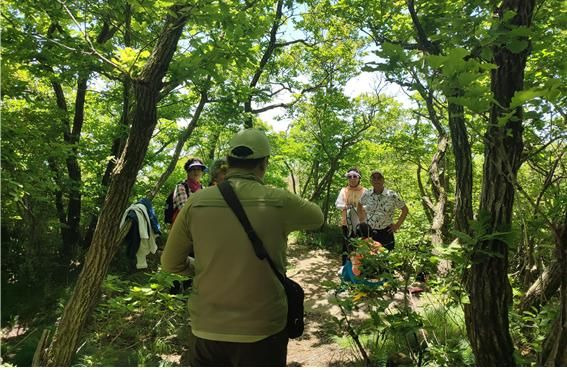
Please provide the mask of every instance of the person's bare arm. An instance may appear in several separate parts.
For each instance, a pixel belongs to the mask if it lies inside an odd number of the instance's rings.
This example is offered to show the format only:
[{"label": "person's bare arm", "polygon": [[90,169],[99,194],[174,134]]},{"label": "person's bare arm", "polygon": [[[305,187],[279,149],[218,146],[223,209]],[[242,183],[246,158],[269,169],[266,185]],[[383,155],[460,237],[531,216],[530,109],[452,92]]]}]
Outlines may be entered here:
[{"label": "person's bare arm", "polygon": [[397,222],[389,226],[390,232],[394,233],[398,231],[406,218],[409,211],[408,207],[404,205],[401,209],[401,213],[399,217]]}]

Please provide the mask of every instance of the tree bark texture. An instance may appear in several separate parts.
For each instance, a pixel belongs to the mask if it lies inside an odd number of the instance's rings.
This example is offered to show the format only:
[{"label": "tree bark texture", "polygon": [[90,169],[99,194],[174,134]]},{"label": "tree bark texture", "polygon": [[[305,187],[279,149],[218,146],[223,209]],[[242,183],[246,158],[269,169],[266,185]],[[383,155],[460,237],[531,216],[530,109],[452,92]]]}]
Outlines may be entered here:
[{"label": "tree bark texture", "polygon": [[[431,187],[434,199],[424,199],[425,204],[430,207],[432,215],[431,228],[430,227],[432,245],[438,247],[442,246],[447,232],[446,231],[445,217],[447,204],[447,193],[448,183],[446,175],[446,153],[448,146],[448,137],[446,131],[441,122],[434,105],[434,101],[433,90],[427,90],[415,74],[414,78],[416,85],[418,91],[426,103],[429,119],[437,132],[437,149],[433,157],[428,170],[428,174],[431,182]],[[415,27],[419,30],[420,26],[416,16],[414,23]],[[407,6],[411,6],[410,1]]]},{"label": "tree bark texture", "polygon": [[556,254],[559,267],[560,283],[560,309],[550,332],[544,341],[541,355],[539,361],[539,366],[548,366],[563,367],[567,366],[567,211],[565,214],[563,224],[557,227],[555,234]]},{"label": "tree bark texture", "polygon": [[[86,95],[86,90],[88,78],[80,77],[77,83],[77,90],[75,106],[75,110],[72,127],[68,117],[68,109],[63,89],[60,83],[54,80],[51,82],[56,98],[56,103],[63,116],[61,122],[64,142],[72,147],[70,153],[65,160],[70,183],[67,189],[62,188],[57,191],[56,198],[57,207],[59,213],[59,208],[64,207],[63,203],[63,193],[68,195],[67,210],[64,214],[63,223],[60,225],[63,244],[62,249],[63,262],[67,264],[73,256],[80,239],[80,226],[81,194],[80,190],[81,180],[81,172],[77,157],[77,149],[84,119],[84,107]],[[53,168],[58,167],[54,164]]]},{"label": "tree bark texture", "polygon": [[561,287],[562,271],[559,262],[554,262],[544,270],[544,271],[529,288],[526,294],[522,299],[519,306],[520,312],[526,311],[532,308],[538,309],[548,301],[557,291]]},{"label": "tree bark texture", "polygon": [[445,211],[447,202],[446,181],[445,177],[446,167],[446,160],[445,156],[448,144],[448,140],[447,135],[439,134],[438,138],[437,149],[429,169],[429,174],[432,184],[432,190],[435,195],[436,201],[433,207],[433,217],[431,225],[431,236],[433,246],[442,246],[445,238]]},{"label": "tree bark texture", "polygon": [[[448,103],[448,118],[457,175],[455,201],[456,230],[467,232],[468,229],[468,220],[472,219],[472,158],[465,123],[463,106],[452,103]],[[418,17],[413,0],[408,0],[407,5],[416,33],[416,39],[420,45],[420,49],[430,54],[439,55],[442,53],[442,49],[438,42],[434,42],[430,41],[427,34]],[[417,86],[418,90],[426,102],[430,120],[436,128],[440,136],[446,136],[445,131],[441,125],[433,104],[433,94],[431,90],[426,92],[424,86],[418,81]],[[437,212],[443,212],[443,219],[432,220],[432,230],[437,230],[445,226],[444,215],[446,211],[446,193],[445,200],[436,205]],[[433,242],[439,238],[439,233],[434,231],[433,238]],[[443,191],[449,187],[445,182]],[[439,226],[439,222],[444,223]]]},{"label": "tree bark texture", "polygon": [[455,188],[455,208],[454,212],[455,220],[455,229],[466,234],[469,230],[468,223],[473,217],[472,204],[472,155],[466,127],[463,106],[449,102],[448,107],[448,119],[452,145],[452,149],[455,160],[456,179]]},{"label": "tree bark texture", "polygon": [[[493,47],[494,60],[498,68],[492,71],[491,86],[495,102],[492,106],[490,116],[490,123],[485,136],[485,156],[479,217],[488,219],[486,234],[511,231],[512,210],[514,199],[514,186],[523,148],[522,133],[522,107],[515,108],[512,116],[503,124],[499,123],[499,118],[506,114],[509,109],[511,100],[515,93],[523,89],[524,71],[529,48],[517,53],[513,53],[500,44]],[[478,242],[474,247],[470,270],[467,276],[467,285],[470,301],[465,307],[467,329],[477,366],[515,366],[514,347],[509,331],[509,322],[508,313],[512,298],[511,287],[507,276],[508,268],[508,244],[495,238]],[[517,26],[530,26],[535,0],[505,0],[499,10],[501,20],[504,13],[511,10],[517,12],[511,23]]]},{"label": "tree bark texture", "polygon": [[130,193],[138,172],[142,165],[147,148],[157,121],[157,103],[162,85],[162,80],[168,68],[187,19],[186,15],[177,14],[178,8],[173,7],[173,12],[176,16],[168,16],[163,30],[146,64],[134,84],[134,96],[135,102],[133,122],[130,134],[124,150],[113,172],[108,192],[103,205],[91,245],[87,253],[84,265],[72,294],[66,305],[49,350],[47,358],[47,366],[70,366],[77,347],[81,332],[91,311],[95,306],[100,294],[101,285],[106,275],[110,263],[118,248],[119,228],[118,221],[126,207]]},{"label": "tree bark texture", "polygon": [[431,225],[433,222],[433,206],[429,197],[425,189],[421,176],[422,167],[419,161],[416,172],[418,187],[420,194],[420,198],[424,211],[429,222]]}]

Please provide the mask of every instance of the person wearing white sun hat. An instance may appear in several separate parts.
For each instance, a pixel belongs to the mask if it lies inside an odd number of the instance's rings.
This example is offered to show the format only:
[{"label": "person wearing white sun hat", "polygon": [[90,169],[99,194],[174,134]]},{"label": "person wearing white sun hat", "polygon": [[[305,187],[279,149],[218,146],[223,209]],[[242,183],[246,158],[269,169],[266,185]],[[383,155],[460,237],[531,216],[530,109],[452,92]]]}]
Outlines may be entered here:
[{"label": "person wearing white sun hat", "polygon": [[358,211],[361,197],[366,189],[360,185],[361,176],[360,171],[355,167],[351,167],[345,175],[348,182],[347,186],[342,188],[335,203],[336,207],[341,210],[341,227],[344,237],[342,255],[342,265],[344,265],[348,260],[349,255],[352,250],[352,246],[350,244],[350,239],[356,236],[357,226],[360,224]]}]

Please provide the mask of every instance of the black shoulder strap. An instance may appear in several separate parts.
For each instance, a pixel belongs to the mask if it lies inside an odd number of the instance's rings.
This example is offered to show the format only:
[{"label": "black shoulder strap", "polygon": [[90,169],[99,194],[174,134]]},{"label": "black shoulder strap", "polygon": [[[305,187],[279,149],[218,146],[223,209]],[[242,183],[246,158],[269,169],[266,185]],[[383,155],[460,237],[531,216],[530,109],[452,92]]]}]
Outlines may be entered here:
[{"label": "black shoulder strap", "polygon": [[187,182],[187,180],[183,180],[185,181],[182,181],[182,183],[185,189],[187,195],[189,196],[191,193],[189,186]]},{"label": "black shoulder strap", "polygon": [[283,280],[284,278],[282,274],[277,270],[273,262],[264,247],[262,242],[254,230],[239,200],[232,187],[228,181],[223,181],[217,185],[221,194],[240,222],[248,236],[248,237],[252,244],[257,257],[262,260],[265,258],[276,275],[282,284],[284,284]]}]

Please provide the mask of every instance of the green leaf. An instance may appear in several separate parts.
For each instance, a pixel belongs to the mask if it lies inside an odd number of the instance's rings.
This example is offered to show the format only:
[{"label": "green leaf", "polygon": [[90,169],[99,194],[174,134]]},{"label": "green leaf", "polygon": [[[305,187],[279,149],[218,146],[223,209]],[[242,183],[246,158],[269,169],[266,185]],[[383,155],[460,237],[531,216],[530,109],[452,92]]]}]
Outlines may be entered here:
[{"label": "green leaf", "polygon": [[506,43],[506,48],[513,53],[517,53],[516,54],[521,52],[527,48],[529,44],[529,41],[522,39],[514,39]]},{"label": "green leaf", "polygon": [[438,55],[429,55],[425,57],[427,58],[426,59],[429,63],[431,67],[435,68],[439,68],[447,61],[447,57],[446,56]]},{"label": "green leaf", "polygon": [[382,45],[382,51],[384,56],[396,56],[396,57],[402,54],[403,54],[403,49],[400,45],[394,44],[388,42],[384,42]]},{"label": "green leaf", "polygon": [[510,107],[512,109],[516,108],[533,99],[537,97],[540,97],[544,95],[544,91],[537,89],[528,89],[526,90],[517,91],[514,95],[511,100]]},{"label": "green leaf", "polygon": [[512,118],[515,114],[515,110],[510,110],[505,114],[499,117],[498,120],[498,126],[500,127],[504,127]]},{"label": "green leaf", "polygon": [[504,22],[508,22],[512,20],[516,15],[517,14],[515,11],[511,10],[507,10],[503,15],[502,21]]},{"label": "green leaf", "polygon": [[521,37],[530,37],[532,34],[532,29],[528,27],[524,26],[518,26],[511,30],[507,33],[508,36]]},{"label": "green leaf", "polygon": [[448,61],[453,62],[462,62],[465,57],[469,55],[469,51],[463,48],[453,48],[455,49],[451,49],[447,55],[448,59]]}]

